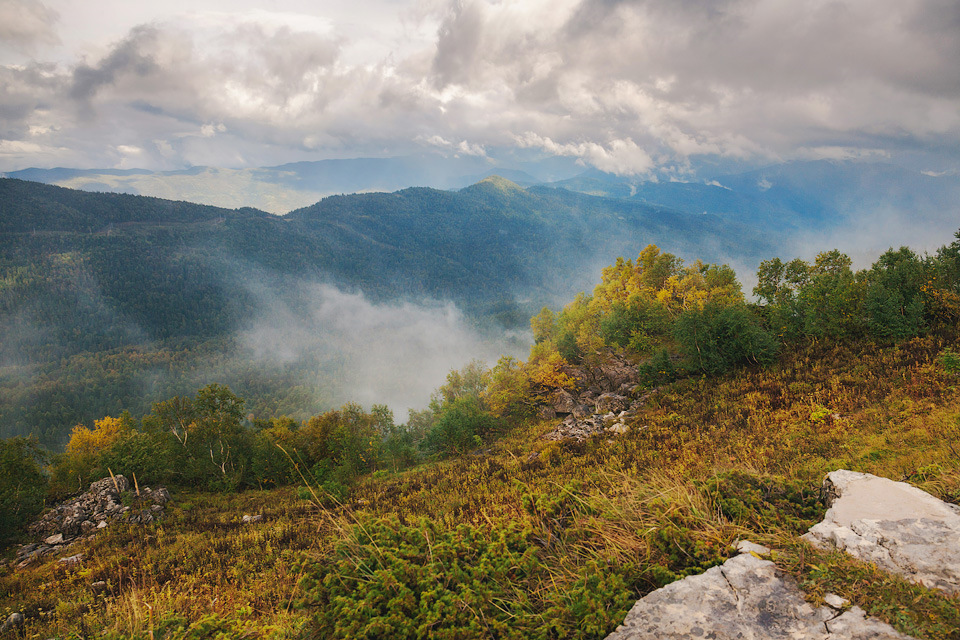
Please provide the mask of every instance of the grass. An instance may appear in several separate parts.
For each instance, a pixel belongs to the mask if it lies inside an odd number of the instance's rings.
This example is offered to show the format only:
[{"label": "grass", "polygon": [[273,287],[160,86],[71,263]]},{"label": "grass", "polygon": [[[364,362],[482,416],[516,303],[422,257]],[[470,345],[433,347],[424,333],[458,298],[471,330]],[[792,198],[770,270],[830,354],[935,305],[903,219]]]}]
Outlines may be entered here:
[{"label": "grass", "polygon": [[[530,637],[604,637],[636,598],[666,583],[724,561],[736,539],[747,538],[779,550],[774,561],[797,578],[813,602],[833,591],[916,638],[951,638],[960,624],[958,599],[911,584],[841,554],[816,552],[795,538],[823,515],[816,498],[824,473],[841,467],[908,481],[955,504],[960,494],[960,379],[941,365],[940,352],[957,342],[954,334],[934,334],[895,346],[814,343],[785,353],[771,368],[742,370],[717,378],[689,378],[666,386],[639,411],[626,435],[579,444],[540,440],[553,425],[547,421],[519,426],[481,452],[396,472],[382,471],[360,480],[345,503],[324,509],[300,498],[293,489],[235,494],[177,493],[163,523],[142,528],[115,526],[77,549],[86,556],[75,570],[50,562],[18,572],[0,568],[0,614],[20,610],[27,617],[26,638],[122,638],[309,637],[337,621],[356,632],[371,621],[370,605],[391,594],[336,587],[351,575],[391,584],[396,593],[423,593],[423,580],[456,585],[463,555],[509,542],[523,573],[487,559],[488,572],[473,575],[470,590],[451,594],[461,637],[508,637],[520,629]],[[264,523],[240,525],[243,513],[264,513]],[[106,592],[94,595],[90,584],[105,580]]]}]

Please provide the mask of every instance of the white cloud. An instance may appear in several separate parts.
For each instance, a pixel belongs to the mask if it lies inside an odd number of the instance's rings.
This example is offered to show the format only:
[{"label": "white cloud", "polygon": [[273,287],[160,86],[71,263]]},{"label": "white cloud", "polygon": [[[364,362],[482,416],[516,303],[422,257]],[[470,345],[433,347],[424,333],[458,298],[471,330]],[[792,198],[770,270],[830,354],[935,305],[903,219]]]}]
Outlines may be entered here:
[{"label": "white cloud", "polygon": [[41,47],[59,44],[60,40],[54,28],[59,16],[57,12],[49,8],[44,4],[35,0],[0,0],[0,48],[6,48],[25,53],[33,53]]},{"label": "white cloud", "polygon": [[[319,5],[302,0],[279,0],[270,12],[250,0],[173,0],[149,15],[140,3],[103,4],[116,19],[107,26],[82,17],[67,0],[43,4],[6,0],[0,11],[15,9],[28,16],[10,23],[14,39],[37,52],[37,60],[0,67],[0,139],[25,141],[30,127],[58,125],[47,134],[54,148],[67,147],[90,166],[106,163],[117,144],[132,144],[148,150],[142,160],[154,168],[171,168],[202,160],[213,164],[256,165],[315,157],[401,154],[438,145],[450,153],[478,154],[517,143],[581,159],[585,164],[616,173],[658,175],[666,179],[687,175],[699,157],[765,162],[794,158],[936,153],[960,161],[960,4],[931,0],[719,0],[715,2],[653,0],[621,1],[595,0],[412,0],[400,6],[381,0]],[[59,49],[48,21],[29,18],[58,13],[77,28]],[[40,149],[27,163],[50,165]]]}]

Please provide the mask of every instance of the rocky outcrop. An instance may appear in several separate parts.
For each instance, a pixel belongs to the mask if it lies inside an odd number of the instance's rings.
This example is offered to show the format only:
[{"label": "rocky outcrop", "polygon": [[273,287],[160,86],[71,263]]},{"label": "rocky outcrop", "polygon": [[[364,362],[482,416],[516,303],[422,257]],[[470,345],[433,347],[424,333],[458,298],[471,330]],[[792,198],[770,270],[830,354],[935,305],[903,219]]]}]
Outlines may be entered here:
[{"label": "rocky outcrop", "polygon": [[623,356],[616,354],[608,354],[603,364],[593,367],[564,366],[563,372],[576,382],[574,389],[558,389],[546,399],[547,404],[541,409],[540,416],[545,419],[561,418],[559,424],[550,432],[543,437],[548,440],[569,440],[582,441],[600,434],[612,435],[626,433],[630,428],[627,423],[641,405],[651,396],[653,391],[636,398],[638,378],[637,367]]},{"label": "rocky outcrop", "polygon": [[[92,536],[115,520],[146,524],[154,521],[163,515],[165,505],[170,501],[170,494],[165,488],[132,490],[128,481],[123,475],[115,475],[92,483],[88,491],[74,498],[56,505],[30,526],[29,532],[42,541],[20,546],[15,561],[20,569],[45,556],[57,554],[74,542]],[[68,564],[78,564],[82,557],[78,555],[70,557]]]},{"label": "rocky outcrop", "polygon": [[824,548],[833,547],[841,549],[862,560],[875,563],[878,567],[929,587],[940,589],[952,594],[960,593],[960,507],[940,501],[929,494],[908,484],[857,472],[838,470],[828,474],[823,486],[829,508],[822,522],[812,527],[804,537],[815,545]]},{"label": "rocky outcrop", "polygon": [[805,601],[794,579],[777,568],[774,563],[758,556],[770,553],[766,548],[746,542],[740,545],[741,554],[697,576],[688,577],[653,592],[637,602],[627,615],[624,623],[606,640],[637,640],[710,638],[718,640],[751,638],[805,640],[890,640],[907,638],[885,623],[869,618],[857,606],[847,608],[848,603],[834,595],[828,596],[826,606],[816,608]]}]

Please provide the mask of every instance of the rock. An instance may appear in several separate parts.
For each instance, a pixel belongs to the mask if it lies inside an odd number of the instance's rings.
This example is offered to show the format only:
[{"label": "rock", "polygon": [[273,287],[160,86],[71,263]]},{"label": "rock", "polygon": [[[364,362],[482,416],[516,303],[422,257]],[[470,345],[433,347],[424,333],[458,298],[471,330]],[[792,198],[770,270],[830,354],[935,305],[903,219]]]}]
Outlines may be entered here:
[{"label": "rock", "polygon": [[110,519],[124,518],[132,522],[149,523],[162,516],[165,504],[171,499],[168,491],[163,487],[153,490],[146,488],[140,490],[139,497],[127,495],[141,509],[130,514],[131,508],[117,502],[121,492],[129,490],[130,484],[123,475],[111,476],[91,483],[89,491],[52,507],[28,528],[32,534],[46,541],[42,549],[21,549],[17,556],[18,567],[23,567],[41,556],[57,552],[61,544],[75,542],[81,537],[88,538],[107,525]]},{"label": "rock", "polygon": [[747,540],[742,540],[737,542],[736,548],[741,553],[749,553],[761,556],[768,556],[771,554],[771,550],[767,547],[757,544]]},{"label": "rock", "polygon": [[97,581],[91,584],[91,591],[96,594],[104,593],[107,589],[107,582],[103,581]]},{"label": "rock", "polygon": [[629,432],[630,427],[622,423],[616,423],[606,428],[606,431],[612,433],[619,435],[622,435]]},{"label": "rock", "polygon": [[601,414],[611,412],[617,413],[628,408],[629,402],[626,397],[612,393],[604,393],[596,399],[595,406],[596,412]]},{"label": "rock", "polygon": [[573,410],[572,414],[577,420],[585,418],[593,414],[591,407],[587,405],[577,405]]},{"label": "rock", "polygon": [[564,389],[558,389],[554,394],[552,398],[552,406],[557,414],[569,414],[573,412],[578,403],[577,402],[575,397],[568,391]]},{"label": "rock", "polygon": [[846,551],[855,557],[929,587],[937,588],[951,594],[960,593],[960,515],[954,507],[911,485],[862,473],[840,470],[829,473],[824,483],[824,490],[829,508],[822,522],[812,527],[803,537],[816,546],[823,548],[835,547]]},{"label": "rock", "polygon": [[538,413],[538,417],[543,420],[550,420],[556,418],[558,414],[554,407],[548,405],[540,407]]},{"label": "rock", "polygon": [[68,566],[73,566],[78,565],[82,562],[83,554],[75,554],[75,555],[59,559],[58,562],[64,564]]},{"label": "rock", "polygon": [[867,618],[857,606],[846,612],[839,613],[828,607],[815,608],[805,601],[794,579],[777,568],[773,562],[759,558],[753,553],[770,552],[763,547],[743,541],[740,546],[747,551],[700,575],[688,577],[655,591],[638,601],[627,615],[624,623],[606,640],[645,640],[701,638],[720,640],[747,638],[806,640],[848,639],[853,640],[902,640],[908,638],[884,623]]},{"label": "rock", "polygon": [[117,495],[129,489],[129,482],[124,475],[114,475],[116,476],[106,477],[91,484],[88,492],[97,496],[102,496]]},{"label": "rock", "polygon": [[23,627],[24,625],[24,618],[22,614],[18,612],[16,612],[9,615],[2,625],[0,625],[0,634],[4,634]]},{"label": "rock", "polygon": [[255,523],[259,522],[263,520],[263,514],[259,514],[255,515],[243,515],[241,522],[245,524]]},{"label": "rock", "polygon": [[830,593],[824,596],[824,601],[827,605],[836,610],[841,610],[850,605],[849,601],[835,594]]}]

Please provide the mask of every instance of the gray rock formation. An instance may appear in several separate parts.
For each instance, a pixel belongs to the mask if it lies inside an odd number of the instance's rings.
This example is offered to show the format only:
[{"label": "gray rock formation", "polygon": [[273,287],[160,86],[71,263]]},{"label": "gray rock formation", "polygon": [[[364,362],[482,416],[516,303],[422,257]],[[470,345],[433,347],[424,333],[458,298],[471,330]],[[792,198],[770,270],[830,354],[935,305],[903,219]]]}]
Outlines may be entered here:
[{"label": "gray rock formation", "polygon": [[960,593],[960,508],[937,499],[925,492],[908,484],[857,472],[840,470],[829,473],[824,483],[829,508],[823,521],[812,527],[804,537],[816,546],[823,548],[835,547],[846,551],[855,557],[929,587],[937,588],[952,594]]},{"label": "gray rock formation", "polygon": [[[123,475],[116,475],[93,482],[88,491],[79,496],[56,505],[30,526],[30,532],[44,542],[23,545],[18,549],[15,562],[18,568],[22,568],[45,556],[57,554],[77,540],[94,535],[114,520],[123,520],[134,523],[147,524],[162,516],[166,503],[170,501],[170,493],[164,488],[152,489],[145,487],[137,491],[130,491],[130,484]],[[123,506],[125,492],[132,506]]]},{"label": "gray rock formation", "polygon": [[596,367],[564,367],[563,372],[576,382],[574,390],[559,389],[553,392],[544,400],[548,403],[540,409],[540,417],[544,419],[562,418],[560,423],[543,438],[549,440],[570,440],[581,441],[600,435],[621,435],[631,430],[627,422],[636,412],[657,390],[651,391],[637,397],[638,368],[621,355],[612,353],[606,355],[606,363]]},{"label": "gray rock formation", "polygon": [[24,624],[24,618],[22,614],[18,612],[10,614],[0,627],[0,634],[5,634],[21,628]]},{"label": "gray rock formation", "polygon": [[900,640],[908,638],[884,623],[867,617],[861,609],[854,607],[844,610],[846,603],[835,596],[828,601],[835,605],[816,608],[806,602],[792,577],[779,570],[773,562],[760,558],[758,554],[770,553],[767,549],[751,543],[741,543],[741,554],[697,576],[691,576],[650,593],[635,604],[620,627],[606,640],[636,640],[709,638],[715,640],[753,639],[830,640]]}]

